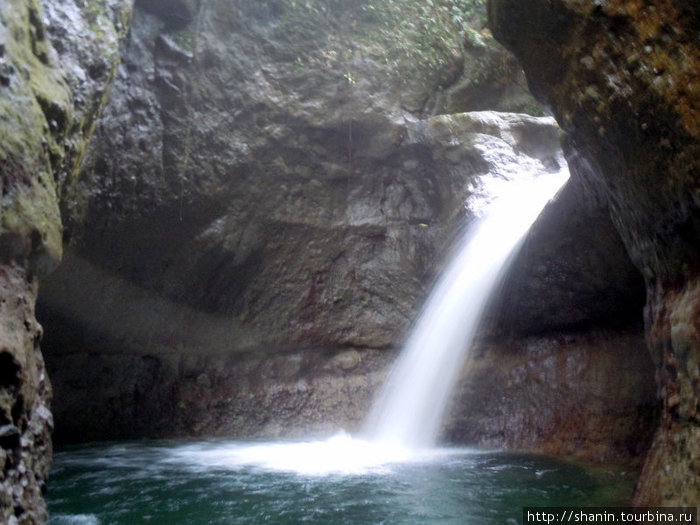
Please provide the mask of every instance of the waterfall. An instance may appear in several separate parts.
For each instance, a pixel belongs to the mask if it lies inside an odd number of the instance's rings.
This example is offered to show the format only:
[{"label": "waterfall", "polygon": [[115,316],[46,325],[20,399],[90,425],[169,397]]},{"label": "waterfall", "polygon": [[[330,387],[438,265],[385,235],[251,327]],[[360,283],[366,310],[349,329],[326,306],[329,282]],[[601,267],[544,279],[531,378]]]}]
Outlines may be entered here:
[{"label": "waterfall", "polygon": [[431,293],[424,308],[367,420],[366,432],[369,440],[414,448],[424,448],[433,445],[451,393],[458,379],[483,312],[492,293],[501,280],[513,255],[530,227],[546,204],[557,192],[568,178],[568,169],[555,173],[520,175],[515,179],[499,185],[497,196],[486,206],[484,215],[471,226],[459,240],[454,256]]},{"label": "waterfall", "polygon": [[503,169],[481,179],[489,186],[484,199],[477,195],[476,206],[484,215],[461,238],[454,256],[429,298],[424,309],[367,421],[365,436],[360,438],[341,433],[326,440],[301,442],[208,444],[178,447],[173,453],[172,460],[197,465],[235,470],[244,467],[290,472],[306,476],[345,475],[360,475],[370,472],[386,472],[394,465],[409,462],[430,462],[447,455],[474,453],[467,449],[444,449],[432,447],[451,392],[457,380],[482,313],[517,246],[542,209],[568,178],[568,171],[538,175],[533,170],[543,166],[534,162],[527,166],[532,172],[521,173],[523,166],[499,164]]}]

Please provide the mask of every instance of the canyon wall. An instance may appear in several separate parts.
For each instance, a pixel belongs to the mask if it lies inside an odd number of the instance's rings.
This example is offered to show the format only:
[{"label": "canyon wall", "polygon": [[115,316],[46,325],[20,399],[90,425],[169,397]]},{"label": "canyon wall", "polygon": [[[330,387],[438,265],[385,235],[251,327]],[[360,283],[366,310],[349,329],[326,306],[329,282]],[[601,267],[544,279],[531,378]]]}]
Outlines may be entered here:
[{"label": "canyon wall", "polygon": [[[209,1],[178,20],[151,4],[137,4],[121,64],[76,183],[61,190],[67,246],[63,264],[43,284],[38,314],[48,333],[44,347],[55,388],[56,441],[191,435],[286,436],[359,429],[369,405],[448,251],[451,237],[484,205],[483,176],[505,177],[515,161],[544,170],[558,169],[559,131],[552,119],[493,112],[454,113],[488,105],[519,110],[527,96],[518,93],[517,73],[487,101],[469,94],[486,90],[493,80],[482,72],[484,60],[496,71],[505,57],[490,46],[488,33],[475,32],[465,45],[455,41],[438,65],[388,53],[379,20],[356,6],[311,9],[281,2],[251,6]],[[601,204],[591,204],[579,186],[571,185],[532,234],[491,318],[492,336],[590,329],[595,324],[618,328],[640,326],[642,284]],[[523,428],[505,426],[500,444],[538,450],[538,441],[518,436]],[[649,391],[642,389],[630,403],[620,395],[620,411],[649,408]],[[610,365],[594,352],[586,354],[586,336],[571,346],[591,357],[590,368]],[[472,438],[490,427],[488,412],[471,420]],[[631,452],[589,453],[578,447],[583,457],[629,459]],[[559,432],[553,418],[541,417],[537,425],[552,436]],[[419,50],[422,34],[396,33]],[[581,402],[600,385],[581,380]],[[630,377],[631,386],[647,373],[641,364]],[[600,430],[597,445],[603,449],[612,436]],[[633,337],[625,345],[643,354],[643,345]],[[511,412],[518,412],[516,397],[507,402]],[[568,404],[556,418],[571,417]],[[567,441],[573,449],[583,430]],[[467,437],[460,428],[445,433]],[[493,374],[494,392],[502,377]]]},{"label": "canyon wall", "polygon": [[0,212],[0,520],[4,523],[40,523],[47,517],[42,495],[50,464],[53,418],[49,408],[52,392],[39,345],[43,329],[35,319],[34,310],[39,282],[59,261],[62,250],[62,229],[56,186],[70,179],[79,164],[120,55],[119,42],[126,31],[131,7],[128,2],[106,1],[91,7],[65,2],[12,1],[0,6],[0,158],[2,201]]},{"label": "canyon wall", "polygon": [[663,401],[662,419],[637,488],[636,502],[675,505],[700,503],[700,300],[699,291],[700,173],[700,14],[697,3],[667,0],[645,2],[568,0],[523,2],[512,0],[491,0],[489,13],[494,34],[518,56],[524,67],[533,93],[552,110],[568,136],[570,155],[582,168],[578,174],[590,193],[607,202],[612,220],[646,283],[645,334],[655,367],[658,393]]},{"label": "canyon wall", "polygon": [[[67,251],[62,265],[43,285],[39,310],[48,334],[45,347],[56,388],[57,440],[150,434],[225,431],[226,427],[245,428],[242,420],[217,427],[181,422],[208,418],[190,395],[169,395],[194,377],[221,376],[217,355],[229,363],[226,374],[237,377],[236,363],[301,352],[320,362],[345,350],[390,349],[399,345],[426,292],[460,219],[472,213],[463,206],[468,195],[479,193],[477,177],[494,164],[485,152],[490,146],[512,157],[529,148],[528,136],[543,137],[531,162],[554,162],[559,137],[553,122],[493,115],[427,118],[436,109],[469,102],[467,109],[482,109],[483,101],[468,94],[495,82],[487,72],[510,59],[477,30],[468,46],[454,35],[425,62],[415,60],[424,35],[395,28],[401,47],[387,45],[384,19],[357,6],[306,7],[287,2],[256,3],[206,2],[192,9],[189,17],[175,19],[155,4],[137,4],[121,63],[77,182],[60,187]],[[515,68],[493,106],[513,110],[528,102]],[[157,426],[146,407],[181,397],[184,401],[163,403],[172,408]],[[93,392],[91,376],[123,378]],[[211,404],[224,403],[228,412],[238,396],[212,394]],[[92,403],[111,409],[85,411],[79,407]],[[230,380],[226,389],[241,388],[246,381]],[[371,394],[366,388],[361,405],[365,407]],[[83,372],[77,380],[70,361]]]},{"label": "canyon wall", "polygon": [[[401,13],[368,10],[365,2],[210,1],[136,2],[90,2],[15,0],[1,10],[0,61],[2,172],[0,347],[0,506],[6,522],[39,523],[46,516],[41,497],[50,459],[52,426],[59,444],[96,439],[213,435],[273,437],[358,429],[370,403],[460,228],[478,214],[485,198],[482,181],[515,160],[546,170],[557,169],[560,132],[553,120],[503,111],[541,111],[526,90],[517,64],[482,27],[466,28],[477,12],[447,23],[423,17],[417,3],[404,2]],[[535,225],[487,317],[471,373],[465,377],[443,434],[454,441],[576,455],[601,461],[638,461],[645,453],[657,418],[653,366],[642,340],[641,315],[645,292],[640,270],[650,279],[639,251],[630,239],[636,230],[621,229],[620,201],[600,189],[596,160],[570,139],[569,158],[575,177]],[[648,318],[658,319],[653,345],[670,333],[678,349],[694,338],[691,302],[681,286],[663,317],[648,305]],[[693,377],[681,374],[663,383],[686,414]],[[681,366],[691,370],[694,352],[688,351]],[[679,443],[661,440],[655,452]],[[635,220],[646,221],[646,200]],[[675,217],[694,210],[686,201]],[[610,371],[625,370],[620,382]]]}]

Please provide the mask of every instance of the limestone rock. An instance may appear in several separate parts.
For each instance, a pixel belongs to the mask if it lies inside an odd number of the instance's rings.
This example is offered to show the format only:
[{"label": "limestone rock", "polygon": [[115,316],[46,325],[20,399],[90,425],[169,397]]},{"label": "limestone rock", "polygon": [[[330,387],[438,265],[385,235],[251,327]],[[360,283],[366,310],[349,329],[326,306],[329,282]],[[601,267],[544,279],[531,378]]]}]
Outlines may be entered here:
[{"label": "limestone rock", "polygon": [[[47,328],[47,361],[56,389],[57,440],[236,432],[240,435],[270,435],[269,428],[308,429],[307,420],[356,428],[381,370],[368,369],[363,356],[399,347],[441,265],[456,231],[478,213],[485,200],[482,178],[511,176],[515,160],[544,171],[558,168],[559,130],[552,119],[488,111],[431,115],[433,111],[455,111],[478,102],[458,91],[480,83],[464,79],[442,86],[419,65],[398,61],[396,66],[363,36],[377,29],[377,23],[347,5],[321,14],[301,5],[296,11],[284,2],[249,4],[212,1],[201,6],[191,24],[174,25],[153,9],[136,9],[121,65],[77,183],[63,192],[62,209],[67,222],[67,254],[60,268],[43,283],[38,313]],[[587,209],[577,197],[568,200],[528,252],[542,255],[517,271],[530,286],[506,297],[508,320],[497,320],[498,330],[528,332],[566,327],[618,316],[614,309],[637,290],[636,275],[604,212],[585,212],[597,232],[578,244],[568,238],[550,249],[543,246],[557,236],[556,221],[570,208]],[[606,256],[620,272],[592,276]],[[340,375],[349,384],[332,393],[332,374]],[[256,372],[283,378],[281,383],[255,379]],[[257,401],[270,410],[266,418],[253,410]],[[540,275],[537,269],[554,255],[558,258]],[[348,410],[337,409],[341,398],[350,403]],[[163,406],[161,419],[152,417],[156,406]],[[563,267],[564,279],[550,279]],[[435,70],[441,80],[453,73]],[[476,58],[498,55],[494,49]],[[224,376],[237,385],[224,387]],[[550,306],[545,298],[561,297]],[[167,399],[177,391],[177,404]],[[596,301],[607,293],[611,301]]]},{"label": "limestone rock", "polygon": [[[44,282],[38,314],[49,329],[46,346],[56,389],[57,440],[85,438],[86,417],[107,421],[92,438],[165,433],[221,433],[223,428],[236,428],[240,433],[263,432],[257,424],[209,418],[204,411],[191,410],[202,418],[188,432],[174,413],[158,425],[146,408],[187,382],[170,363],[155,378],[149,365],[201,356],[200,374],[238,374],[235,363],[268,358],[271,362],[290,351],[318,352],[312,368],[288,374],[314,387],[314,366],[347,372],[362,384],[368,372],[357,350],[394,348],[404,338],[456,229],[473,215],[486,197],[479,181],[520,160],[545,171],[558,153],[558,135],[552,119],[488,112],[477,112],[394,123],[400,140],[382,159],[356,160],[357,167],[337,184],[342,168],[326,160],[314,180],[295,195],[294,205],[282,209],[277,203],[288,199],[288,189],[280,186],[277,177],[261,178],[240,188],[236,174],[221,178],[217,191],[223,195],[233,191],[260,192],[259,200],[236,200],[236,206],[225,209],[197,208],[162,223],[160,217],[174,212],[176,195],[166,195],[127,215],[105,211],[75,229],[81,242],[67,252],[61,267]],[[141,195],[96,193],[96,210],[115,197],[125,206]],[[72,368],[64,370],[68,353],[72,356],[91,389],[71,379]],[[535,131],[543,135],[536,157],[526,156],[527,138]],[[302,152],[292,140],[284,146],[303,170]],[[105,414],[85,410],[85,403],[121,407]],[[254,389],[252,376],[240,388],[255,398],[266,393]],[[220,401],[234,411],[243,394]],[[144,360],[118,359],[119,353],[141,355]],[[162,179],[145,177],[139,183],[161,185]],[[333,414],[327,406],[315,404],[318,414]],[[385,130],[368,126],[367,131],[381,138]],[[202,149],[201,155],[211,159],[221,152]],[[86,356],[106,355],[108,366]],[[200,203],[212,198],[202,190],[195,198]],[[326,422],[341,424],[344,410]],[[261,155],[257,171],[263,172],[268,158]],[[218,359],[225,359],[226,369],[216,371]],[[103,126],[113,124],[107,107]],[[341,352],[326,363],[325,352]],[[202,214],[202,225],[191,220],[195,213]],[[292,138],[300,133],[291,128],[284,135]],[[213,356],[210,371],[203,356]],[[125,377],[108,385],[107,377]],[[308,162],[320,163],[314,155],[307,155]],[[185,396],[182,407],[186,412],[190,402]],[[217,212],[207,223],[203,216]],[[296,410],[298,399],[287,407]],[[282,407],[273,412],[281,417]]]},{"label": "limestone rock", "polygon": [[41,523],[47,518],[42,496],[50,464],[52,419],[48,406],[51,399],[51,388],[39,346],[43,330],[34,317],[38,280],[57,264],[62,252],[62,226],[59,214],[57,184],[68,183],[81,157],[103,94],[119,57],[118,41],[125,31],[130,5],[125,1],[109,1],[78,5],[72,1],[42,2],[31,0],[13,0],[0,5],[0,158],[2,200],[0,207],[0,416],[2,459],[0,463],[0,521],[11,523]]},{"label": "limestone rock", "polygon": [[[38,522],[46,516],[40,494],[48,470],[51,390],[38,346],[42,331],[33,315],[39,277],[43,279],[39,311],[49,332],[44,344],[56,394],[58,440],[213,434],[275,436],[357,428],[393,354],[421,303],[457,228],[475,214],[484,199],[480,179],[499,175],[500,161],[517,159],[545,170],[556,168],[559,133],[552,119],[473,110],[533,109],[511,58],[493,44],[487,29],[461,30],[423,18],[414,28],[404,22],[417,13],[414,2],[384,4],[406,12],[369,13],[356,2],[212,2],[139,0],[132,20],[129,0],[71,1],[12,0],[0,7],[0,126],[3,199],[0,220],[0,510],[5,521]],[[636,309],[636,281],[604,210],[620,220],[622,207],[593,185],[602,205],[582,204],[575,186],[566,199],[595,224],[595,233],[515,263],[527,282],[508,299],[515,307],[494,316],[503,331],[532,332],[539,323],[551,330],[605,318],[619,307]],[[668,341],[692,373],[695,335],[691,304],[679,294],[670,317],[659,324],[659,341]],[[695,413],[684,375],[679,390],[666,380],[668,405],[685,415]],[[633,228],[621,229],[638,265],[648,251]],[[601,249],[617,261],[608,279],[590,278],[602,263]],[[556,236],[544,218],[530,250]],[[559,290],[556,310],[540,299],[551,284]],[[570,443],[582,436],[601,449],[602,437],[584,432],[572,435]],[[65,245],[67,256],[51,278],[42,278],[56,264]],[[670,275],[678,270],[668,259],[658,267]],[[573,219],[564,229],[579,234],[582,224]],[[594,298],[607,294],[614,299],[599,306]],[[673,217],[683,220],[690,210],[683,207]],[[635,414],[630,402],[617,413]],[[532,441],[504,441],[534,448]],[[573,285],[573,299],[561,292]]]},{"label": "limestone rock", "polygon": [[700,347],[696,336],[700,322],[696,313],[698,303],[697,284],[700,271],[700,203],[698,187],[700,168],[700,51],[698,37],[700,18],[697,3],[671,0],[656,0],[644,3],[613,0],[541,1],[491,0],[489,11],[494,34],[517,55],[524,67],[534,94],[553,111],[563,129],[569,134],[571,157],[587,167],[580,173],[582,183],[609,206],[611,216],[635,265],[644,275],[647,292],[645,319],[647,339],[657,371],[657,386],[664,408],[662,422],[638,487],[638,501],[648,504],[696,504],[700,499],[700,475],[690,467],[690,459],[699,455],[697,366]]},{"label": "limestone rock", "polygon": [[641,330],[645,297],[643,278],[631,261],[621,240],[610,219],[607,207],[588,197],[573,167],[574,175],[555,202],[548,206],[530,230],[519,253],[511,267],[486,321],[494,332],[516,334],[541,333],[563,329],[620,328]]},{"label": "limestone rock", "polygon": [[595,462],[640,465],[651,442],[658,419],[658,413],[652,367],[642,333],[630,331],[592,329],[585,331],[548,333],[524,337],[502,338],[486,341],[477,347],[454,399],[452,409],[444,425],[446,434],[453,442],[485,447],[535,451],[562,456],[573,456]]}]

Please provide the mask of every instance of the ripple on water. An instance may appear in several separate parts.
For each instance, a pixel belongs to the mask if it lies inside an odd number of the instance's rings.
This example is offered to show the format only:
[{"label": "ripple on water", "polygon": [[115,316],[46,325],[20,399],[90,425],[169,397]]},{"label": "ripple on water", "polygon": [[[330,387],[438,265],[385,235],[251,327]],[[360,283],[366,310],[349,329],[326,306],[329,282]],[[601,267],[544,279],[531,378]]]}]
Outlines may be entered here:
[{"label": "ripple on water", "polygon": [[48,525],[100,525],[100,521],[96,515],[92,514],[58,514],[51,517],[48,521]]},{"label": "ripple on water", "polygon": [[[369,523],[439,525],[495,525],[518,519],[523,505],[606,505],[627,503],[633,479],[630,474],[588,469],[548,458],[460,449],[441,449],[403,455],[405,451],[380,457],[375,451],[362,458],[362,469],[349,464],[352,454],[368,453],[365,443],[350,443],[348,436],[320,445],[316,454],[312,443],[168,442],[92,446],[56,453],[47,496],[52,525],[132,525],[136,523],[229,525],[288,524],[308,523],[335,525]],[[343,444],[355,451],[349,453]]]}]

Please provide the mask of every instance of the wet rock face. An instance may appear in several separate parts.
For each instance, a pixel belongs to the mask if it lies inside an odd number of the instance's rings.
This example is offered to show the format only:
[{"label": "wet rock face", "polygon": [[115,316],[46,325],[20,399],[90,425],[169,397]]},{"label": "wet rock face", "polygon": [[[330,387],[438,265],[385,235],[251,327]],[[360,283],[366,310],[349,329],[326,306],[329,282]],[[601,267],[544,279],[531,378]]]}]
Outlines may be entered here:
[{"label": "wet rock face", "polygon": [[[122,242],[140,242],[139,233],[129,230],[136,238],[107,230],[94,252],[69,249],[59,269],[43,283],[39,315],[49,331],[45,345],[56,390],[57,437],[58,441],[118,436],[220,433],[227,429],[245,435],[264,433],[265,428],[238,413],[245,404],[270,397],[274,382],[253,388],[252,372],[239,382],[240,369],[259,370],[250,362],[298,351],[319,355],[293,377],[309,382],[309,393],[318,385],[314,370],[338,359],[352,383],[376,385],[365,377],[367,367],[354,370],[348,349],[379,349],[397,347],[419,307],[450,233],[470,211],[464,208],[464,198],[476,206],[486,198],[478,176],[503,167],[504,159],[519,159],[546,170],[558,153],[557,132],[552,120],[488,112],[435,117],[402,125],[403,139],[382,165],[382,178],[358,170],[352,196],[332,195],[341,208],[318,211],[335,214],[335,219],[295,225],[307,217],[274,218],[275,210],[259,215],[259,201],[250,202],[245,209],[231,209],[201,226],[176,221],[157,230],[146,229],[142,220],[127,226],[141,228],[154,245],[139,251],[120,247],[109,261],[101,258],[102,251]],[[230,378],[237,395],[183,396],[178,404],[162,401],[186,387],[191,378],[177,363],[186,361],[199,355],[199,374]],[[306,390],[298,400],[284,404],[289,411],[285,428],[308,429],[304,421],[323,419],[338,426],[358,426],[357,412],[351,417],[320,402],[305,404]],[[335,190],[321,178],[297,197],[299,208],[306,210]],[[246,275],[236,269],[236,245],[225,244],[232,237],[259,247]],[[537,158],[519,152],[520,139],[536,132],[543,136]],[[168,279],[163,279],[150,257],[154,252],[176,257],[167,267]],[[369,386],[347,392],[357,406],[368,406]],[[146,407],[170,405],[169,416],[157,422]],[[191,405],[199,402],[236,420],[226,421]],[[136,278],[117,269],[138,264],[143,272]],[[190,286],[191,295],[173,294],[172,284]],[[316,416],[300,417],[299,406],[315,407]],[[274,184],[265,197],[274,201],[282,197]],[[85,410],[93,404],[115,408],[102,412]],[[142,213],[161,213],[156,201]],[[316,395],[327,398],[331,382],[321,382],[327,393]],[[269,414],[269,420],[279,419],[280,407]],[[85,383],[71,379],[78,369]],[[107,379],[123,377],[109,386]],[[250,231],[241,239],[238,229]],[[66,368],[68,361],[80,364]]]},{"label": "wet rock face", "polygon": [[585,330],[605,327],[641,330],[643,320],[642,311],[645,300],[643,279],[628,257],[619,235],[610,220],[607,206],[589,197],[573,167],[574,175],[555,201],[546,208],[531,229],[511,267],[486,321],[492,332],[512,335],[519,334],[524,335],[559,330],[563,328]]},{"label": "wet rock face", "polygon": [[34,303],[36,296],[36,281],[28,280],[25,271],[18,267],[2,266],[0,271],[0,515],[4,523],[40,523],[46,518],[42,494],[48,474],[52,450],[50,433],[53,428],[53,419],[49,407],[51,396],[51,388],[39,346],[42,330],[34,317]]},{"label": "wet rock face", "polygon": [[694,505],[700,500],[700,470],[697,459],[700,455],[700,280],[696,278],[678,288],[657,286],[651,291],[645,311],[648,341],[655,361],[658,390],[663,402],[664,410],[661,428],[652,446],[638,486],[638,500],[641,504],[658,502]]},{"label": "wet rock face", "polygon": [[446,418],[444,432],[452,441],[486,447],[536,451],[558,455],[570,455],[596,462],[630,463],[640,467],[653,436],[658,414],[653,370],[642,333],[596,329],[583,332],[570,332],[513,338],[501,338],[483,343],[477,347],[454,399],[450,417]]},{"label": "wet rock face", "polygon": [[[494,32],[521,58],[534,93],[551,107],[564,130],[570,132],[573,149],[592,165],[586,177],[591,187],[603,194],[609,202],[613,216],[634,261],[649,279],[670,283],[697,273],[698,247],[694,241],[698,232],[696,172],[700,135],[697,102],[699,50],[697,42],[698,18],[687,2],[659,1],[643,7],[640,2],[606,2],[604,6],[592,1],[517,4],[509,1],[496,1],[491,4]],[[532,20],[543,33],[537,38],[516,28],[524,20]]]},{"label": "wet rock face", "polygon": [[[131,2],[119,0],[92,2],[13,0],[0,8],[0,159],[3,197],[0,231],[0,509],[6,522],[40,522],[46,514],[39,495],[48,471],[51,393],[38,344],[42,331],[33,314],[38,279],[42,279],[41,318],[50,333],[43,344],[56,391],[57,437],[62,440],[193,434],[274,435],[325,431],[328,423],[356,428],[388,364],[385,350],[399,345],[427,290],[458,223],[471,217],[481,199],[480,177],[498,166],[498,157],[517,158],[545,169],[555,169],[559,135],[551,120],[486,112],[438,115],[492,107],[507,111],[533,105],[516,80],[500,82],[513,73],[511,61],[488,41],[488,32],[471,32],[471,45],[441,48],[438,68],[412,69],[412,62],[387,55],[381,39],[354,39],[352,32],[363,22],[376,31],[382,22],[354,11],[362,2],[329,2],[341,11],[314,11],[316,19],[298,11],[327,3],[174,1],[140,0],[131,24]],[[570,255],[582,245],[562,242],[562,264],[551,264],[537,245],[550,237],[546,220],[517,273],[530,283],[507,295],[496,333],[536,331],[537,323],[551,329],[583,324],[586,319],[621,318],[615,310],[635,304],[635,279],[604,215],[605,206],[584,209],[596,226],[583,259]],[[620,261],[610,279],[580,280],[603,259]],[[692,335],[686,317],[670,316],[676,347]],[[532,296],[555,286],[558,300],[549,304]],[[65,245],[68,255],[49,279],[42,277],[56,265]],[[562,290],[570,288],[583,302],[574,307]],[[615,299],[594,307],[593,296],[607,294]],[[565,230],[578,236],[581,224],[573,220]],[[567,197],[580,206],[575,186]]]},{"label": "wet rock face", "polygon": [[[288,431],[320,431],[324,423],[356,429],[386,363],[372,358],[377,350],[392,350],[401,345],[460,224],[470,219],[486,199],[481,179],[504,170],[504,162],[516,159],[542,170],[558,169],[559,131],[552,119],[491,112],[430,115],[433,111],[480,109],[465,78],[443,87],[424,77],[413,83],[413,68],[392,73],[373,44],[358,38],[371,24],[354,33],[349,12],[315,25],[281,3],[208,2],[200,4],[192,22],[174,21],[150,2],[136,9],[120,67],[77,184],[61,186],[68,249],[60,268],[43,282],[38,314],[47,329],[47,362],[55,387],[56,439],[60,442],[101,438],[203,434],[272,435],[280,425]],[[576,187],[546,224],[514,272],[513,282],[530,284],[509,287],[493,332],[526,333],[585,325],[586,321],[616,319],[626,326],[630,317],[617,309],[639,312],[637,276],[601,207],[585,207]],[[264,361],[304,364],[292,374],[265,378]],[[580,222],[572,220],[564,237],[557,235],[557,224],[568,207],[581,208]],[[595,225],[585,239],[586,250],[573,240],[587,220]],[[617,269],[591,279],[601,261]],[[541,246],[560,236],[555,248]],[[338,395],[349,403],[339,411]]]},{"label": "wet rock face", "polygon": [[69,1],[46,2],[13,0],[0,5],[0,162],[2,200],[0,207],[0,520],[4,523],[42,523],[46,517],[42,494],[48,472],[51,455],[52,414],[49,410],[51,391],[39,345],[43,330],[34,317],[34,307],[39,279],[58,263],[62,250],[62,232],[56,185],[68,183],[83,152],[102,98],[119,56],[118,41],[125,31],[130,5],[118,0],[93,3],[81,6]]},{"label": "wet rock face", "polygon": [[520,58],[534,93],[552,109],[569,137],[571,147],[582,167],[581,182],[609,204],[611,216],[634,262],[645,276],[647,293],[645,316],[647,339],[657,371],[657,386],[665,407],[661,429],[653,445],[638,490],[639,502],[696,504],[700,497],[700,476],[692,461],[700,455],[698,368],[700,358],[698,300],[700,212],[697,175],[700,170],[700,111],[698,93],[700,86],[700,48],[697,37],[700,25],[697,6],[689,2],[661,0],[651,2],[533,1],[492,0],[489,13],[495,35]]},{"label": "wet rock face", "polygon": [[[402,82],[413,73],[409,66],[398,75],[364,36],[379,27],[358,7],[338,7],[319,23],[304,8],[281,2],[245,6],[240,3],[212,2],[200,6],[190,24],[176,24],[151,2],[138,4],[120,70],[78,184],[64,191],[63,208],[72,255],[165,299],[206,314],[229,318],[245,335],[234,341],[234,347],[354,346],[380,348],[397,344],[434,272],[435,254],[442,251],[459,215],[472,178],[488,166],[477,150],[459,152],[461,123],[427,123],[418,117],[439,88],[433,81],[407,87]],[[556,144],[556,132],[550,127],[548,148]]]},{"label": "wet rock face", "polygon": [[293,352],[254,356],[238,353],[192,353],[174,352],[148,355],[99,353],[91,355],[79,353],[64,356],[62,365],[49,370],[57,386],[54,413],[59,424],[54,437],[57,444],[86,442],[92,440],[154,438],[192,436],[254,437],[271,439],[328,436],[342,429],[351,432],[360,431],[374,394],[383,380],[394,353],[369,349],[349,350],[338,353],[313,348]]}]

